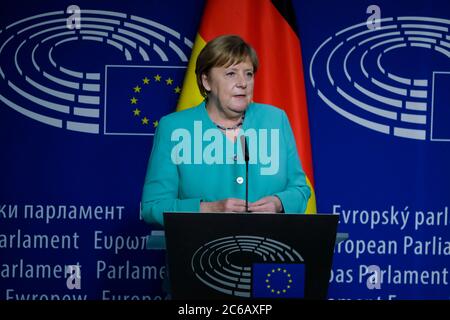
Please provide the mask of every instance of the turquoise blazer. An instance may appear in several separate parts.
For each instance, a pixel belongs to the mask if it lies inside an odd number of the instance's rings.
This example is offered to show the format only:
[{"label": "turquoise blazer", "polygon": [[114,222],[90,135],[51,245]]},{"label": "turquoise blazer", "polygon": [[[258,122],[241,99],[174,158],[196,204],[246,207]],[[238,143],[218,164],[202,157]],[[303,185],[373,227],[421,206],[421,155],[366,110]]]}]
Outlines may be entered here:
[{"label": "turquoise blazer", "polygon": [[[156,130],[144,184],[141,205],[141,214],[145,222],[163,224],[163,212],[200,212],[200,201],[216,201],[228,198],[239,198],[245,200],[245,165],[240,138],[235,144],[220,131],[209,117],[204,101],[198,106],[162,117]],[[248,141],[250,159],[248,172],[248,201],[253,202],[266,196],[273,195],[280,198],[285,213],[304,213],[310,194],[310,189],[307,184],[298,155],[294,136],[287,117],[284,111],[273,106],[256,103],[251,103],[246,110],[244,122],[239,135],[246,134]]]}]

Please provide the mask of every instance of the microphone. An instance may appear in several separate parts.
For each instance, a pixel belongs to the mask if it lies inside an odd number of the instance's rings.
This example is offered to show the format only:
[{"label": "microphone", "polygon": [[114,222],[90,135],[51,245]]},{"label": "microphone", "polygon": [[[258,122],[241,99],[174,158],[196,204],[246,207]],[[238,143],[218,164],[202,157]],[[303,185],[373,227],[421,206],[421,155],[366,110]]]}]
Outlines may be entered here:
[{"label": "microphone", "polygon": [[248,212],[248,171],[249,155],[247,141],[247,137],[243,135],[240,136],[242,150],[244,157],[246,169],[245,170],[245,211]]}]

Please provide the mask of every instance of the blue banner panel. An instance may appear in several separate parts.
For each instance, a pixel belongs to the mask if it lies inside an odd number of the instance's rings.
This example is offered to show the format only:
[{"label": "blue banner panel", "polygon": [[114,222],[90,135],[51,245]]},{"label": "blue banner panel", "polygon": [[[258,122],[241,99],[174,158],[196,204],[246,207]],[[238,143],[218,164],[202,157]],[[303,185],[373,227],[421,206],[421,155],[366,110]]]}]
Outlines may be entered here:
[{"label": "blue banner panel", "polygon": [[161,117],[174,111],[205,1],[68,1],[19,1],[1,3],[0,18],[0,294],[0,300],[87,300],[166,299],[168,294],[162,291],[162,282],[166,276],[164,250],[147,250],[147,237],[154,227],[146,224],[140,217],[140,201],[145,173],[155,130]]},{"label": "blue banner panel", "polygon": [[339,231],[349,233],[349,239],[336,246],[329,292],[329,299],[449,299],[450,231],[450,184],[450,146],[448,140],[435,138],[438,133],[442,139],[448,132],[448,82],[443,75],[450,72],[450,3],[446,1],[382,1],[375,4],[369,2],[345,0],[337,2],[329,1],[294,1],[301,42],[311,133],[318,212],[340,213]]},{"label": "blue banner panel", "polygon": [[[162,116],[174,111],[204,6],[204,0],[55,1],[17,1],[1,3],[0,21],[0,300],[84,300],[167,299],[162,283],[166,277],[165,250],[147,250],[147,236],[158,228],[147,224],[140,218],[140,198],[154,133]],[[449,299],[450,233],[450,134],[449,130],[450,4],[448,0],[407,0],[370,2],[349,0],[337,1],[293,1],[301,47],[308,107],[318,213],[340,213],[339,232],[349,233],[348,239],[336,245],[328,299]],[[280,68],[290,68],[280,62]]]}]

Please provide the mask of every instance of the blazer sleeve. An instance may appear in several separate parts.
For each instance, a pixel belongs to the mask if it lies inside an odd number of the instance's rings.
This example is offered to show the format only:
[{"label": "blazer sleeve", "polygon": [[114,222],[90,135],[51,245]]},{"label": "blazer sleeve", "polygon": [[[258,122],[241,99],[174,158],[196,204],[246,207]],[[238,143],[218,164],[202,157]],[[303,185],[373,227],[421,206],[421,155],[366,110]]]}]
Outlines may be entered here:
[{"label": "blazer sleeve", "polygon": [[277,196],[280,199],[285,213],[301,213],[305,212],[307,204],[311,194],[311,190],[306,181],[306,176],[301,165],[296,146],[296,142],[289,121],[285,112],[283,110],[282,123],[282,136],[284,137],[284,141],[286,145],[287,159],[287,184],[286,189],[273,195]]},{"label": "blazer sleeve", "polygon": [[172,161],[171,154],[172,145],[171,136],[171,129],[167,119],[164,116],[160,121],[154,137],[152,151],[148,163],[141,202],[141,216],[148,224],[156,223],[163,226],[163,212],[173,212],[177,211],[188,212],[200,212],[200,199],[178,199],[179,177],[177,165]]}]

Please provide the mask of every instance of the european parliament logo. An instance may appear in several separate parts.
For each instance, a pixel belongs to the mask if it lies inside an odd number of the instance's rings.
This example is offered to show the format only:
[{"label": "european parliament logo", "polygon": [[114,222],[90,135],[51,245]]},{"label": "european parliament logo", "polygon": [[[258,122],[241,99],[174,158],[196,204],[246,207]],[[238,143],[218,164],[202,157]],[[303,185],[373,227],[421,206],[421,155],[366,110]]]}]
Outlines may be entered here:
[{"label": "european parliament logo", "polygon": [[149,18],[112,10],[102,10],[81,8],[72,4],[71,6],[20,18],[6,26],[0,24],[0,112],[8,108],[27,118],[45,125],[74,132],[94,134],[153,134],[161,116],[175,110],[184,69],[176,66],[186,66],[193,43],[175,30]]},{"label": "european parliament logo", "polygon": [[[408,139],[436,141],[450,141],[450,112],[448,106],[450,95],[448,88],[450,81],[450,20],[435,17],[419,16],[384,17],[377,20],[379,26],[374,28],[370,20],[349,26],[331,35],[318,46],[311,59],[308,72],[314,90],[322,102],[344,118],[363,127],[385,134]],[[419,66],[417,64],[418,58],[428,62]]]},{"label": "european parliament logo", "polygon": [[195,251],[192,258],[191,265],[193,273],[200,282],[212,289],[223,294],[243,298],[304,298],[305,268],[304,260],[300,253],[287,244],[271,238],[249,235],[236,235],[215,239],[203,245]]},{"label": "european parliament logo", "polygon": [[253,298],[304,298],[304,293],[305,275],[304,264],[253,264],[252,295]]}]

